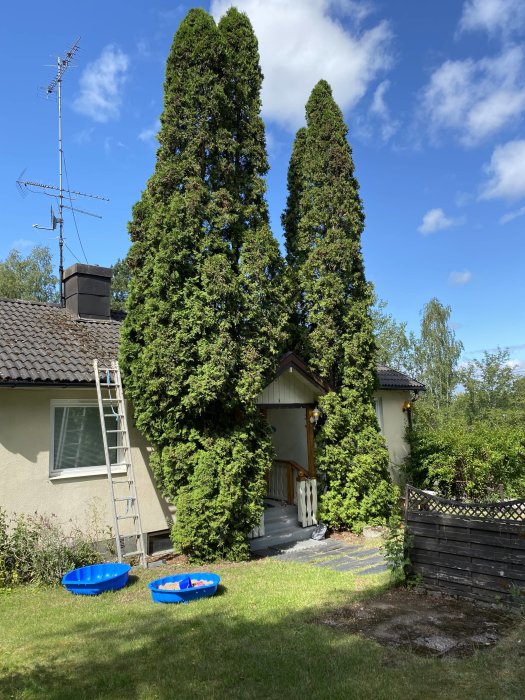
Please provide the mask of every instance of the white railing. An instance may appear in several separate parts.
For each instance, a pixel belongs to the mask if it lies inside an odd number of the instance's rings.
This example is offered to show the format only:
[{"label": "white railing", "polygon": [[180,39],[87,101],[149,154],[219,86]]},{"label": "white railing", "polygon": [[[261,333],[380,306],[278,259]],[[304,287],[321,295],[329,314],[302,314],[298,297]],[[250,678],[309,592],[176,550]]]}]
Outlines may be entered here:
[{"label": "white railing", "polygon": [[303,479],[297,481],[297,491],[298,520],[301,527],[306,527],[317,524],[317,483],[315,478]]},{"label": "white railing", "polygon": [[268,497],[283,501],[288,501],[288,470],[289,468],[287,463],[274,461],[268,476]]}]

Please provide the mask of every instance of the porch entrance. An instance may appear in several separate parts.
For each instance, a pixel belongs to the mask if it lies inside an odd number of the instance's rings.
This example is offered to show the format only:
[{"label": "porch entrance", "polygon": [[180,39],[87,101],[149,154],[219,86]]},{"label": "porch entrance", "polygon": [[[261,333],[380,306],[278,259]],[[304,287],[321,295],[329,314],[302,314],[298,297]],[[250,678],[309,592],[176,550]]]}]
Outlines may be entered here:
[{"label": "porch entrance", "polygon": [[313,407],[280,407],[268,407],[265,412],[272,431],[272,438],[276,455],[268,476],[268,487],[266,503],[265,520],[270,520],[275,514],[269,510],[271,506],[288,506],[289,511],[295,510],[296,521],[302,528],[316,524],[317,498],[315,472],[313,427],[310,418]]}]

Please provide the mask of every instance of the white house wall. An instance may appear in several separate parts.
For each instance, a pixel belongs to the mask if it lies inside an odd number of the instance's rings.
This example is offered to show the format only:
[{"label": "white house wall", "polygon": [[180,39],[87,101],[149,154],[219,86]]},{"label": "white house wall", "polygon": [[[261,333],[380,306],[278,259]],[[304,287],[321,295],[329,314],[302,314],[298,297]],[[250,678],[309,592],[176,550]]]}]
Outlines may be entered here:
[{"label": "white house wall", "polygon": [[308,470],[308,462],[307,441],[305,408],[276,408],[278,409],[267,409],[267,418],[272,430],[272,440],[275,450],[277,459],[290,460],[294,461],[301,465],[304,469]]},{"label": "white house wall", "polygon": [[382,431],[387,443],[389,455],[391,476],[396,483],[399,483],[400,477],[400,469],[409,453],[409,448],[405,438],[406,432],[408,425],[407,414],[402,409],[404,402],[410,399],[410,393],[406,391],[397,391],[389,390],[375,392],[375,397],[381,400],[383,422]]},{"label": "white house wall", "polygon": [[291,371],[287,370],[277,378],[263,390],[256,400],[257,405],[300,404],[313,404],[317,399],[318,395],[314,393],[312,386],[300,373],[295,370]]},{"label": "white house wall", "polygon": [[[102,532],[112,524],[107,476],[73,477],[49,479],[49,453],[51,437],[50,424],[50,403],[52,399],[96,399],[96,392],[88,389],[18,389],[0,389],[0,506],[11,512],[26,513],[55,514],[62,523],[72,521],[83,529],[96,527],[105,538],[108,532]],[[130,424],[130,438],[142,523],[145,533],[165,530],[172,518],[169,506],[156,490],[148,466],[148,447],[141,435]]]}]

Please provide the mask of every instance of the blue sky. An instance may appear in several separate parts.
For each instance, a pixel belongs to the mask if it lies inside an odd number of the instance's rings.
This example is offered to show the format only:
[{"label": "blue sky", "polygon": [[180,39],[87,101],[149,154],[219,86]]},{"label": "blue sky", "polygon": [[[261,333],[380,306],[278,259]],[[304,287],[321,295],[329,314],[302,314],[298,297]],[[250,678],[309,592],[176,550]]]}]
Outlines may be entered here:
[{"label": "blue sky", "polygon": [[[281,241],[280,215],[286,199],[286,172],[294,134],[304,121],[304,105],[318,78],[328,79],[345,114],[367,218],[363,244],[367,274],[395,318],[417,331],[421,307],[433,296],[453,307],[452,323],[469,359],[498,346],[508,347],[519,369],[525,370],[524,275],[525,245],[525,4],[520,0],[403,0],[239,0],[235,6],[247,12],[258,35],[264,76],[263,101],[271,168],[268,178],[268,197],[274,233]],[[164,64],[179,21],[194,3],[163,0],[69,3],[55,12],[51,6],[30,0],[21,5],[7,3],[1,29],[4,103],[0,112],[2,225],[0,236],[0,259],[14,246],[25,252],[39,242],[58,250],[52,233],[31,228],[33,223],[48,225],[51,198],[36,194],[20,197],[14,183],[25,168],[25,179],[58,184],[56,102],[43,99],[37,88],[47,85],[56,73],[56,61],[80,35],[79,57],[63,78],[64,151],[71,189],[108,196],[110,203],[80,200],[75,205],[103,216],[101,220],[77,214],[79,231],[88,262],[109,265],[125,255],[129,244],[126,226],[132,209],[154,168],[157,121],[162,108]],[[65,215],[66,245],[82,262],[84,258],[71,216]],[[218,19],[231,2],[214,0],[201,4]],[[66,248],[66,266],[77,260]]]}]

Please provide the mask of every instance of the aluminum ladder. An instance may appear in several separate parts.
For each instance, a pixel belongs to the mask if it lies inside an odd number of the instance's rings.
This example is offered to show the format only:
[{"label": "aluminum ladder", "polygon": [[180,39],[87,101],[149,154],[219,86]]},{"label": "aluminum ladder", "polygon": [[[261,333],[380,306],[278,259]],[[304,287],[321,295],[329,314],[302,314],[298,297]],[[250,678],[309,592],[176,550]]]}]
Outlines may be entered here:
[{"label": "aluminum ladder", "polygon": [[[108,366],[103,366],[96,358],[93,363],[96,385],[101,427],[115,534],[116,550],[119,562],[123,561],[123,539],[121,535],[121,523],[127,520],[131,521],[132,529],[130,536],[134,537],[136,547],[124,556],[139,556],[141,565],[145,566],[146,562],[145,540],[141,521],[134,474],[122,383],[118,362],[113,360]],[[112,467],[125,467],[125,474],[113,474]]]}]

